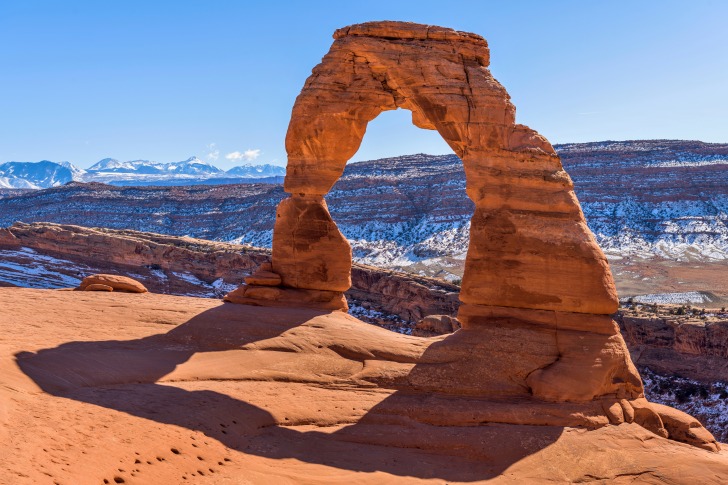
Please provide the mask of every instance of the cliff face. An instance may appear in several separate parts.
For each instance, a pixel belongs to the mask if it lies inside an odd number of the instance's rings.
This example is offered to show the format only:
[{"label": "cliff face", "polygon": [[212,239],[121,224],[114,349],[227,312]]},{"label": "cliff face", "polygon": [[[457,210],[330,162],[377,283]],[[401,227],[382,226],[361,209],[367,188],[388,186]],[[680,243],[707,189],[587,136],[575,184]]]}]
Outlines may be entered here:
[{"label": "cliff face", "polygon": [[[728,280],[720,269],[728,257],[728,187],[725,182],[728,165],[728,145],[666,140],[556,145],[565,169],[571,174],[586,220],[609,258],[620,296],[707,291],[728,298]],[[343,175],[326,197],[332,217],[351,244],[356,262],[448,279],[461,278],[474,204],[465,195],[465,174],[457,156],[412,155],[347,165]],[[283,187],[261,184],[185,187],[112,187],[107,185],[73,183],[63,187],[34,192],[10,192],[0,200],[0,226],[7,226],[16,221],[42,221],[189,236],[270,248],[276,206],[284,196]]]},{"label": "cliff face", "polygon": [[[81,278],[87,274],[108,272],[132,275],[141,281],[153,292],[194,296],[220,296],[234,288],[262,264],[270,261],[270,250],[240,245],[126,230],[116,230],[44,223],[27,224],[18,223],[0,231],[0,279],[16,285],[40,288],[76,286]],[[415,322],[425,316],[433,314],[455,314],[458,306],[458,287],[440,280],[355,264],[352,270],[352,288],[346,293],[356,312],[375,321],[396,320]]]},{"label": "cliff face", "polygon": [[641,367],[646,367],[657,373],[666,374],[674,374],[703,382],[728,381],[728,313],[719,311],[706,318],[662,315],[635,315],[633,311],[626,310],[618,313],[615,318],[630,349],[635,363]]}]

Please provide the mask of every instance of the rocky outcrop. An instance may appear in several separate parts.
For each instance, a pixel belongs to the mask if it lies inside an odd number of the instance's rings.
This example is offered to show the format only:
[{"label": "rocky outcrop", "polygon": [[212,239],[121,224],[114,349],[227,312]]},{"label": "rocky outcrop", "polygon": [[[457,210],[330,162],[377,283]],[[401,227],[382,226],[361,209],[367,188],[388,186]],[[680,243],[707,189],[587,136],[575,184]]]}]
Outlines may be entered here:
[{"label": "rocky outcrop", "polygon": [[[243,303],[279,306],[282,299],[308,307],[336,310],[336,292],[347,290],[352,250],[329,214],[324,196],[329,192],[360,145],[368,123],[385,110],[410,109],[415,126],[437,130],[464,163],[467,196],[475,203],[457,316],[463,328],[431,350],[428,362],[441,363],[434,372],[409,373],[408,379],[417,389],[494,399],[505,396],[542,402],[576,402],[591,410],[597,406],[610,424],[634,422],[661,436],[668,436],[660,417],[645,399],[642,382],[612,316],[619,304],[608,263],[587,226],[569,178],[548,140],[529,128],[515,123],[515,110],[506,91],[490,74],[488,45],[481,36],[438,27],[398,22],[375,22],[351,26],[336,31],[331,49],[312,73],[295,102],[286,139],[288,162],[284,190],[292,195],[279,204],[273,236],[272,271],[281,277],[281,287],[246,284],[226,298],[234,302],[239,294]],[[529,412],[527,407],[513,407],[514,416]]]},{"label": "rocky outcrop", "polygon": [[413,335],[423,337],[429,337],[452,333],[462,327],[458,319],[448,315],[430,315],[417,322],[412,332]]},{"label": "rocky outcrop", "polygon": [[653,315],[637,316],[628,312],[619,313],[616,318],[622,328],[627,342],[636,346],[643,345],[655,348],[668,348],[684,354],[699,355],[710,355],[728,359],[728,318],[714,317],[705,319],[675,316]]},{"label": "rocky outcrop", "polygon": [[711,451],[720,451],[720,446],[713,437],[703,427],[696,419],[686,413],[674,408],[660,404],[650,404],[657,411],[669,434],[674,440],[686,443]]},{"label": "rocky outcrop", "polygon": [[728,319],[725,314],[711,317],[684,316],[648,313],[638,315],[631,311],[627,310],[617,314],[615,318],[631,351],[634,362],[641,367],[647,367],[658,374],[675,375],[708,383],[719,381],[728,383]]},{"label": "rocky outcrop", "polygon": [[115,289],[111,286],[103,284],[89,284],[83,288],[83,291],[100,291],[111,292]]},{"label": "rocky outcrop", "polygon": [[153,266],[173,272],[187,272],[204,281],[213,281],[219,278],[224,278],[239,282],[262,263],[269,260],[269,250],[183,237],[179,237],[125,230],[117,230],[45,223],[26,224],[17,223],[10,227],[0,229],[0,246],[11,247],[26,247],[74,258],[80,261],[103,262],[129,267]]},{"label": "rocky outcrop", "polygon": [[[279,284],[279,276],[270,272],[270,250],[184,237],[178,237],[124,230],[116,230],[44,223],[25,224],[17,223],[7,228],[0,228],[0,251],[4,248],[13,249],[28,248],[40,254],[61,258],[69,263],[61,263],[53,270],[70,277],[91,273],[116,273],[124,275],[132,274],[153,292],[169,294],[211,296],[199,291],[199,285],[221,281],[224,285],[237,286],[244,280],[253,285],[268,286],[272,283]],[[458,286],[439,280],[354,263],[351,274],[352,285],[345,295],[355,305],[365,304],[371,309],[382,314],[395,316],[406,322],[415,322],[428,315],[441,314],[455,315],[458,305]],[[0,257],[22,267],[32,261],[33,255],[23,253],[21,259],[10,261],[14,256],[6,252]]]}]

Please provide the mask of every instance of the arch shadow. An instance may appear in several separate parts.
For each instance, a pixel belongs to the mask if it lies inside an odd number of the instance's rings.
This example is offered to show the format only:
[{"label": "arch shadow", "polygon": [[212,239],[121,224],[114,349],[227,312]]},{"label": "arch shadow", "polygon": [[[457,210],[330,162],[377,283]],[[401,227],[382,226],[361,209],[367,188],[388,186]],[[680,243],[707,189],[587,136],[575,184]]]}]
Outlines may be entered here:
[{"label": "arch shadow", "polygon": [[[249,313],[270,311],[263,308],[227,304],[204,312],[166,333],[133,340],[71,342],[36,352],[16,353],[16,364],[44,391],[51,395],[114,410],[163,424],[169,424],[201,432],[233,450],[273,459],[294,458],[304,462],[358,472],[386,472],[396,476],[469,482],[496,477],[513,464],[541,450],[558,440],[564,428],[547,426],[486,425],[467,427],[431,426],[402,415],[393,416],[391,410],[411,407],[414,400],[426,406],[425,399],[433,394],[396,391],[374,406],[357,422],[332,432],[296,429],[280,424],[268,410],[220,392],[208,390],[189,390],[160,382],[163,377],[198,353],[238,349],[245,345],[277,337],[326,312],[296,310],[285,317],[260,324]],[[415,364],[412,372],[427,372],[427,365]],[[439,351],[449,343],[446,337],[437,344]],[[429,349],[419,360],[427,361]]]}]

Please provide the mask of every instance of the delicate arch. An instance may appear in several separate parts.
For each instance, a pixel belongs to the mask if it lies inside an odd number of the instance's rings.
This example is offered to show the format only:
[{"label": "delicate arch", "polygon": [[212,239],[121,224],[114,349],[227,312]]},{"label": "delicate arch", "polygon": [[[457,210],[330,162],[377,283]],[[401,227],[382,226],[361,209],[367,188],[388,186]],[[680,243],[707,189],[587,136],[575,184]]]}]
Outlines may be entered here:
[{"label": "delicate arch", "polygon": [[[342,174],[347,161],[357,152],[369,122],[383,111],[404,108],[412,111],[413,123],[421,128],[436,129],[464,163],[468,195],[477,206],[472,219],[471,238],[461,292],[465,318],[474,311],[468,304],[603,314],[612,314],[617,308],[616,292],[606,260],[587,227],[570,180],[549,142],[530,128],[515,123],[515,110],[506,91],[488,71],[489,53],[486,41],[480,36],[437,27],[397,22],[378,22],[352,26],[336,31],[331,49],[306,82],[294,105],[286,140],[288,164],[284,190],[293,195],[279,205],[273,240],[273,271],[280,276],[284,287],[318,291],[317,297],[333,307],[343,300],[337,295],[350,287],[351,249],[330,216],[323,198]],[[322,292],[335,292],[332,304]]]}]

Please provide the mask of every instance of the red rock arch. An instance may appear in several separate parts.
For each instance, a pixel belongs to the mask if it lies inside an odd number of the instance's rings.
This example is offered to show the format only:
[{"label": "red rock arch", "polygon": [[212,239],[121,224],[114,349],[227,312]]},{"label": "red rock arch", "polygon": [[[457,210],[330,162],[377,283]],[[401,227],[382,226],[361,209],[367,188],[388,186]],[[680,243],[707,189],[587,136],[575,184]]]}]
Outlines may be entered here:
[{"label": "red rock arch", "polygon": [[[464,326],[458,332],[429,346],[424,355],[412,356],[414,367],[403,364],[398,375],[386,375],[387,385],[501,399],[511,398],[507,414],[513,423],[543,411],[562,425],[579,425],[587,415],[599,426],[635,422],[663,437],[669,435],[657,411],[645,400],[641,380],[611,314],[617,310],[616,292],[606,260],[587,227],[570,180],[549,142],[530,128],[515,123],[515,110],[506,91],[489,73],[487,44],[481,37],[444,28],[397,22],[376,22],[338,29],[331,49],[310,76],[295,103],[286,141],[289,158],[284,189],[292,195],[279,204],[274,232],[272,263],[246,279],[246,284],[226,296],[227,301],[263,305],[347,309],[343,293],[350,286],[351,248],[329,215],[324,198],[359,147],[368,122],[384,111],[401,107],[412,111],[414,125],[438,131],[463,161],[467,179],[466,191],[475,204],[458,317]],[[531,407],[545,401],[582,403],[575,415],[560,407]],[[707,431],[692,441],[715,450],[715,441]],[[694,429],[686,420],[675,429]]]},{"label": "red rock arch", "polygon": [[469,315],[467,305],[479,305],[604,314],[612,314],[617,308],[616,292],[606,260],[587,227],[569,177],[548,141],[530,128],[515,123],[515,110],[505,89],[492,76],[488,69],[489,53],[486,41],[480,36],[437,27],[397,22],[377,22],[357,25],[338,30],[333,45],[320,64],[315,67],[294,105],[286,140],[288,164],[284,190],[292,195],[279,205],[273,243],[273,271],[281,276],[284,287],[338,293],[350,287],[351,249],[330,217],[323,197],[342,174],[347,161],[357,152],[369,122],[383,111],[404,108],[412,111],[413,123],[418,127],[437,130],[463,162],[467,179],[467,192],[476,207],[471,226],[471,238],[462,286],[463,316]]}]

